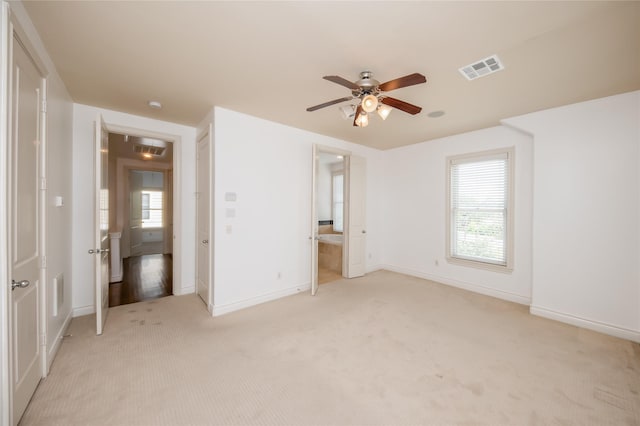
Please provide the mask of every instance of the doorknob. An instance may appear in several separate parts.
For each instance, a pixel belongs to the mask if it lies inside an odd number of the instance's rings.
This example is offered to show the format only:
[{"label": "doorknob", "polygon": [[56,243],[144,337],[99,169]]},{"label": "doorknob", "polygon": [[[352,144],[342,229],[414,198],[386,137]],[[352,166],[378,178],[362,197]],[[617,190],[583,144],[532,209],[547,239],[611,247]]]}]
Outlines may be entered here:
[{"label": "doorknob", "polygon": [[23,288],[24,288],[30,285],[30,282],[27,280],[16,281],[12,279],[12,288],[11,286],[12,292],[16,287]]},{"label": "doorknob", "polygon": [[366,234],[366,230],[362,230],[362,234]]},{"label": "doorknob", "polygon": [[204,239],[206,240],[202,240],[202,244],[208,245],[208,241],[209,243],[208,239]]}]

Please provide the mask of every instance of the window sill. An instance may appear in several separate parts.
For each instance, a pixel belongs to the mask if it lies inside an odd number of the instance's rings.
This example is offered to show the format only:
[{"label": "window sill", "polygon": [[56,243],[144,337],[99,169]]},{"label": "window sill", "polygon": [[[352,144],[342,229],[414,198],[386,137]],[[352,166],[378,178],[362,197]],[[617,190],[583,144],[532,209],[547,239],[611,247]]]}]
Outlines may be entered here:
[{"label": "window sill", "polygon": [[448,263],[460,266],[471,267],[473,268],[486,270],[494,272],[506,273],[509,274],[513,272],[513,268],[509,265],[505,266],[488,263],[477,261],[452,257],[448,256],[446,259]]}]

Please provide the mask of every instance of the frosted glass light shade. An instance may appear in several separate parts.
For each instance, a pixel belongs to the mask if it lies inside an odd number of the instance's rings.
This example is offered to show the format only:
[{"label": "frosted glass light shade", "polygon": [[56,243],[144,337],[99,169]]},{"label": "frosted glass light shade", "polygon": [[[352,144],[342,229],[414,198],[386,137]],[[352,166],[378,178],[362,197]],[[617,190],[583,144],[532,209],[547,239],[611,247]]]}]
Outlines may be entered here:
[{"label": "frosted glass light shade", "polygon": [[384,104],[382,104],[378,107],[377,111],[378,115],[384,120],[388,117],[392,109],[393,108],[389,106]]},{"label": "frosted glass light shade", "polygon": [[362,109],[367,112],[371,112],[375,111],[378,105],[378,100],[376,96],[372,95],[368,95],[363,98],[362,103]]},{"label": "frosted glass light shade", "polygon": [[369,121],[368,116],[366,112],[362,112],[356,119],[355,124],[360,127],[366,127],[369,123]]}]

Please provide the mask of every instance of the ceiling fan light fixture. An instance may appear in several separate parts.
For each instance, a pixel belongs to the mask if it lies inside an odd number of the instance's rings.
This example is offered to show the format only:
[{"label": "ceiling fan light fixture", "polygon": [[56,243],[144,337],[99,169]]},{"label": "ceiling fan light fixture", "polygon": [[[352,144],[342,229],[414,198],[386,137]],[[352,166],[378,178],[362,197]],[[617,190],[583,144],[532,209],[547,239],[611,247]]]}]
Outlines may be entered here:
[{"label": "ceiling fan light fixture", "polygon": [[377,112],[380,117],[384,120],[387,118],[392,110],[392,107],[389,106],[384,104],[380,104],[377,109]]},{"label": "ceiling fan light fixture", "polygon": [[377,97],[371,94],[369,94],[362,99],[362,103],[361,105],[363,110],[368,113],[375,111],[378,105],[378,101]]},{"label": "ceiling fan light fixture", "polygon": [[368,116],[366,112],[363,111],[360,115],[356,118],[355,123],[358,127],[364,127],[368,126],[369,122]]}]

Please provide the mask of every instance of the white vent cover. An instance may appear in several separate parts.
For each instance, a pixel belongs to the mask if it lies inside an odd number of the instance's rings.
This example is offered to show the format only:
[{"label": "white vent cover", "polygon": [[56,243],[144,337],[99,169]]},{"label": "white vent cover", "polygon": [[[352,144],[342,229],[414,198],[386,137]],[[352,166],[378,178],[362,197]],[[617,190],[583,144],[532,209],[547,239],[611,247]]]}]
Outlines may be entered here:
[{"label": "white vent cover", "polygon": [[469,80],[473,80],[480,77],[491,74],[500,70],[504,69],[504,65],[500,61],[497,55],[493,55],[477,62],[463,67],[459,69],[460,73],[464,76]]},{"label": "white vent cover", "polygon": [[156,156],[162,156],[166,148],[165,147],[147,146],[149,145],[134,144],[133,146],[133,150],[135,153],[150,154]]}]

